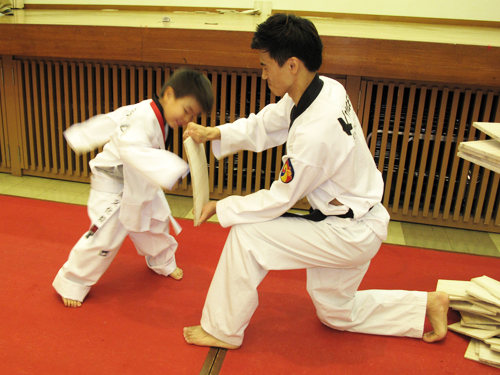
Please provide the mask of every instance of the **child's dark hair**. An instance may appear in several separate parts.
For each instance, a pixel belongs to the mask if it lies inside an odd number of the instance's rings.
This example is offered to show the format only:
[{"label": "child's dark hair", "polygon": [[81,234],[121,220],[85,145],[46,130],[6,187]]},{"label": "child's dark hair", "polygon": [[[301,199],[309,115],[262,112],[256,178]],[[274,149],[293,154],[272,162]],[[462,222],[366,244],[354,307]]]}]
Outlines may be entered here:
[{"label": "child's dark hair", "polygon": [[287,60],[292,57],[296,57],[301,60],[309,71],[314,72],[318,71],[322,63],[322,55],[323,45],[316,28],[310,20],[290,14],[277,13],[271,16],[264,22],[258,25],[251,44],[252,49],[260,50],[264,52],[268,52],[270,57],[276,61],[280,67],[284,65]]},{"label": "child's dark hair", "polygon": [[172,87],[176,99],[182,98],[188,96],[194,97],[201,107],[203,112],[206,113],[210,112],[213,106],[214,99],[212,87],[210,81],[200,72],[187,68],[182,68],[175,72],[163,86],[161,90],[160,97],[163,96],[167,87]]}]

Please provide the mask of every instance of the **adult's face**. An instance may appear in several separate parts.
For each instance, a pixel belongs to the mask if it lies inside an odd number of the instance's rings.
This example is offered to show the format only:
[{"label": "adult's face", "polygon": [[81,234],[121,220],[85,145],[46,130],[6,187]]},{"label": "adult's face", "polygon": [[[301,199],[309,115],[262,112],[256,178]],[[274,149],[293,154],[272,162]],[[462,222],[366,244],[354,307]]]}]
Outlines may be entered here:
[{"label": "adult's face", "polygon": [[276,61],[270,57],[268,52],[264,52],[260,51],[260,61],[262,68],[262,78],[266,80],[268,84],[269,88],[274,95],[281,97],[290,90],[293,83],[293,76],[291,72],[289,65],[287,61],[281,68]]}]

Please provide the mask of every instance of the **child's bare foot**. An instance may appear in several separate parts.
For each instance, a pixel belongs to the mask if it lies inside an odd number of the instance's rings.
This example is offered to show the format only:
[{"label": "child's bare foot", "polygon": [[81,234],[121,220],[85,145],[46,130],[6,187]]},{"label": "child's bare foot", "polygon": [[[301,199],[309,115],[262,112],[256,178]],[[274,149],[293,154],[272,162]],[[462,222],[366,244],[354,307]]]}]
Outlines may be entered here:
[{"label": "child's bare foot", "polygon": [[169,276],[176,280],[181,280],[183,277],[183,273],[182,269],[181,269],[177,267]]},{"label": "child's bare foot", "polygon": [[82,303],[82,302],[74,300],[69,299],[62,297],[63,302],[66,307],[81,307]]},{"label": "child's bare foot", "polygon": [[201,326],[193,326],[191,327],[185,327],[183,331],[184,337],[187,343],[199,346],[203,346],[218,347],[228,349],[238,349],[239,346],[232,345],[224,342],[207,333]]},{"label": "child's bare foot", "polygon": [[422,339],[426,342],[430,343],[442,340],[446,337],[447,331],[447,316],[449,305],[449,297],[447,293],[443,292],[429,292],[427,298],[427,305],[426,314],[432,326],[433,330],[424,334]]}]

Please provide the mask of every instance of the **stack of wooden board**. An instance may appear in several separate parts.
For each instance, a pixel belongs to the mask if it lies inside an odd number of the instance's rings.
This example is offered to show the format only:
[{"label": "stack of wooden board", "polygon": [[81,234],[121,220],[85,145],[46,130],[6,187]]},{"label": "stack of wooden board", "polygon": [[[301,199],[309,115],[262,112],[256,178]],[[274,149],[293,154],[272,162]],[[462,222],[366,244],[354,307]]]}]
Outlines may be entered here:
[{"label": "stack of wooden board", "polygon": [[438,280],[437,290],[447,292],[450,298],[450,307],[459,312],[461,316],[461,321],[448,326],[449,329],[472,338],[465,354],[465,358],[495,367],[500,368],[500,282],[487,276],[474,278],[470,281],[446,280]]},{"label": "stack of wooden board", "polygon": [[459,144],[457,156],[469,161],[489,169],[500,174],[500,123],[494,123],[474,122],[473,126],[492,138],[493,139],[462,142]]}]

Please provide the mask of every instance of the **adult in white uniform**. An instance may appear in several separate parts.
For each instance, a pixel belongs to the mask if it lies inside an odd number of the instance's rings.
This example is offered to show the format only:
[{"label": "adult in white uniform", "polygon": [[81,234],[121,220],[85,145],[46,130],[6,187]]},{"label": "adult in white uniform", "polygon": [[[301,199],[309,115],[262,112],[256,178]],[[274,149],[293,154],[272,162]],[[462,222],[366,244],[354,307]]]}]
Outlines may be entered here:
[{"label": "adult in white uniform", "polygon": [[[326,325],[334,329],[373,334],[420,337],[429,342],[444,339],[447,329],[446,317],[449,301],[447,293],[431,292],[373,290],[357,291],[372,259],[386,238],[389,215],[381,203],[383,191],[383,181],[366,144],[359,122],[343,87],[337,81],[315,74],[321,64],[322,44],[315,27],[310,21],[293,15],[277,14],[258,26],[251,47],[260,51],[260,62],[263,67],[262,78],[267,80],[270,90],[282,99],[277,103],[268,105],[256,115],[214,128],[207,128],[190,123],[183,136],[190,136],[198,142],[212,140],[213,154],[219,158],[244,149],[258,152],[287,142],[280,178],[267,190],[262,190],[246,196],[232,196],[216,202],[209,202],[203,209],[201,222],[216,213],[222,226],[231,228],[205,302],[200,325],[184,328],[185,340],[191,344],[235,349],[242,344],[245,329],[258,305],[257,287],[270,270],[307,269],[307,290],[315,306],[319,319]],[[306,196],[313,209],[307,218],[290,216],[285,214],[298,200]],[[430,319],[434,331],[424,334],[423,330],[426,314]]]},{"label": "adult in white uniform", "polygon": [[72,126],[64,134],[73,149],[78,152],[87,152],[105,143],[103,150],[90,163],[92,173],[90,193],[88,203],[88,213],[92,224],[89,231],[82,236],[71,251],[67,261],[59,271],[53,283],[54,288],[61,296],[65,305],[71,307],[79,307],[90,290],[108,268],[127,236],[131,238],[139,254],[145,256],[147,265],[158,274],[172,277],[179,281],[184,273],[176,266],[175,255],[178,243],[169,233],[169,222],[177,234],[181,229],[172,216],[163,189],[172,189],[173,185],[189,171],[187,163],[165,148],[166,135],[172,136],[174,129],[196,119],[200,113],[210,111],[213,104],[213,95],[210,82],[201,73],[185,69],[174,74],[162,89],[160,97],[120,108],[113,112],[91,118],[83,123]]}]

